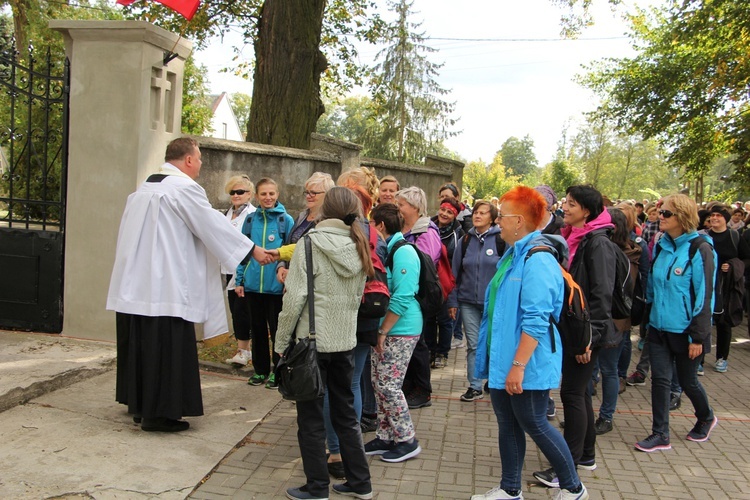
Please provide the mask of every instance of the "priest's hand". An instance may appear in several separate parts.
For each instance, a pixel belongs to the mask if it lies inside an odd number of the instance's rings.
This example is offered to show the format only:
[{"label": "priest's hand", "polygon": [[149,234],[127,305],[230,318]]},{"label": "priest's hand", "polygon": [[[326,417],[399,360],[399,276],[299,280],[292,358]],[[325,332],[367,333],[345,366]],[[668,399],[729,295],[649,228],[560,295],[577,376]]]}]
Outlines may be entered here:
[{"label": "priest's hand", "polygon": [[253,248],[252,254],[253,258],[257,260],[261,265],[269,264],[275,261],[277,257],[274,257],[274,255],[257,245]]}]

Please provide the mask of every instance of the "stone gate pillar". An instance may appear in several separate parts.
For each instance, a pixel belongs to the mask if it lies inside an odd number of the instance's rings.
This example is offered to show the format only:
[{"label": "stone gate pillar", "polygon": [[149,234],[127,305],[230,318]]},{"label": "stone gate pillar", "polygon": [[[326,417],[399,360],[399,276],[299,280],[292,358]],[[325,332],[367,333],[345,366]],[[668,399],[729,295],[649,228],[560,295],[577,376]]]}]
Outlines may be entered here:
[{"label": "stone gate pillar", "polygon": [[[67,57],[71,60],[69,131],[69,162],[66,219],[63,313],[63,335],[97,339],[115,340],[114,313],[104,309],[114,258],[117,234],[127,196],[162,164],[166,143],[180,135],[184,61],[191,52],[192,43],[144,21],[86,21],[52,20],[49,27],[64,34]],[[175,58],[165,64],[165,54],[176,54]]]}]

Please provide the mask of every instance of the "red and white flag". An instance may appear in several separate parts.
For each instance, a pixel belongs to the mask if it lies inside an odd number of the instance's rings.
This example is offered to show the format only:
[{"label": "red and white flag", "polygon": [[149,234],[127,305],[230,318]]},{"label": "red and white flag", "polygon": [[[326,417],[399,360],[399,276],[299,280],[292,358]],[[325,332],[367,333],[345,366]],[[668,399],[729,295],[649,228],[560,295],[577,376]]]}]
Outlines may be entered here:
[{"label": "red and white flag", "polygon": [[[156,1],[177,12],[183,16],[188,20],[192,19],[199,7],[200,0],[156,0]],[[127,6],[135,2],[137,0],[117,0],[116,3]]]}]

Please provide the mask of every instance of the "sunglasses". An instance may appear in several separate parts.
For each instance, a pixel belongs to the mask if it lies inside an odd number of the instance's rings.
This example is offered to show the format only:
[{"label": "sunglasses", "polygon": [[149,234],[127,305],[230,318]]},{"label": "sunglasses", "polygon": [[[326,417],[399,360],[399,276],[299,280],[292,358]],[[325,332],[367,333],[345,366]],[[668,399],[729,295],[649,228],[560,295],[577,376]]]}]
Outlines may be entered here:
[{"label": "sunglasses", "polygon": [[675,215],[672,211],[668,210],[658,210],[658,214],[664,218],[666,218],[664,219],[670,218],[674,215]]},{"label": "sunglasses", "polygon": [[230,190],[229,192],[230,196],[239,195],[243,195],[248,192],[249,192],[248,190],[240,189],[238,190]]}]

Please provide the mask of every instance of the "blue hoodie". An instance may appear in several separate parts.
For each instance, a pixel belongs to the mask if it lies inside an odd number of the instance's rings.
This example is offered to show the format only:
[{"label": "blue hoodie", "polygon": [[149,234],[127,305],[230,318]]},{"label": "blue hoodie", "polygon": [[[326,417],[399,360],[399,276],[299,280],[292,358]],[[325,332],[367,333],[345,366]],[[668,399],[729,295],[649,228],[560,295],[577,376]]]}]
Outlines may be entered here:
[{"label": "blue hoodie", "polygon": [[477,349],[475,372],[477,377],[488,379],[489,387],[495,389],[503,389],[523,332],[534,338],[538,343],[524,371],[523,388],[527,390],[545,390],[559,387],[562,365],[562,351],[560,337],[556,328],[552,327],[556,351],[552,353],[552,339],[550,333],[550,315],[558,319],[562,309],[564,289],[562,273],[554,255],[547,252],[537,252],[526,261],[526,255],[530,249],[539,246],[550,246],[548,240],[537,230],[518,241],[506,250],[506,254],[513,251],[512,262],[497,290],[492,325],[491,346],[487,345],[488,308],[489,292],[486,296]]},{"label": "blue hoodie", "polygon": [[[288,240],[295,220],[286,212],[285,207],[278,201],[274,207],[267,209],[260,207],[253,213],[248,215],[242,227],[242,233],[264,249],[275,249],[281,247]],[[237,269],[236,286],[244,286],[245,292],[263,293],[281,295],[283,291],[283,286],[276,278],[276,263],[261,266],[256,260],[251,258],[246,265],[240,264]],[[285,234],[281,234],[281,225],[285,226]]]},{"label": "blue hoodie", "polygon": [[502,254],[497,251],[497,236],[500,232],[499,228],[493,224],[481,240],[476,233],[476,228],[471,228],[468,233],[467,247],[462,261],[463,248],[465,237],[458,240],[452,259],[452,269],[456,282],[456,288],[452,291],[447,300],[447,307],[458,307],[458,302],[468,303],[476,305],[484,305],[485,292],[489,283],[494,276],[497,264]]}]

